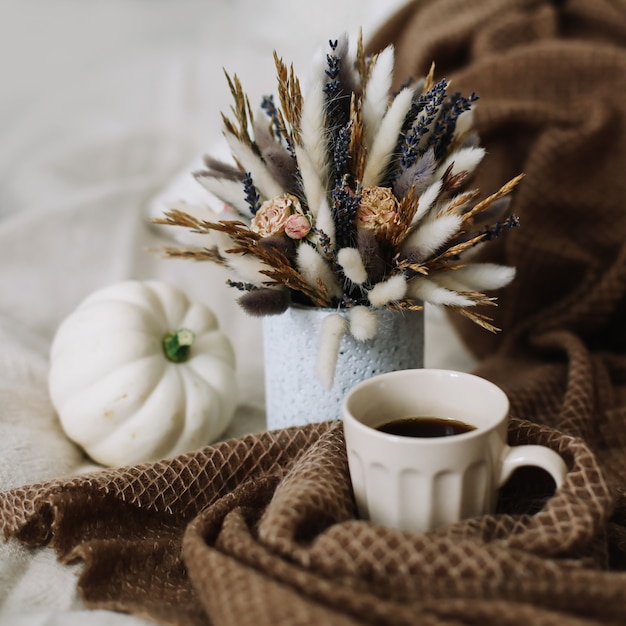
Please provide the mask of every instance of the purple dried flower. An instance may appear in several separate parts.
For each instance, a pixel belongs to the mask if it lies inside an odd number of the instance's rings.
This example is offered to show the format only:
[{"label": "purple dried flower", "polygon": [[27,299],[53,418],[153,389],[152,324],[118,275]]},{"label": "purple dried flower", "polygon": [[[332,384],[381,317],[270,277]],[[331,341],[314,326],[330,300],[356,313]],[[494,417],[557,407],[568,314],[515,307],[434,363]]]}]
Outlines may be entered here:
[{"label": "purple dried flower", "polygon": [[483,231],[482,235],[484,236],[482,240],[487,241],[497,238],[504,232],[519,226],[520,222],[519,217],[513,213],[504,220],[499,221]]},{"label": "purple dried flower", "polygon": [[333,203],[331,208],[331,212],[335,226],[335,233],[336,243],[338,248],[349,247],[353,247],[356,240],[356,232],[355,221],[361,198],[360,194],[356,193],[349,188],[344,177],[335,187],[332,192]]},{"label": "purple dried flower", "polygon": [[245,195],[245,199],[250,208],[252,215],[255,215],[261,206],[259,194],[254,184],[250,173],[246,172],[243,179],[243,183]]},{"label": "purple dried flower", "polygon": [[453,138],[458,118],[462,113],[471,109],[472,103],[479,99],[474,92],[468,97],[461,96],[460,92],[456,92],[449,97],[446,101],[442,103],[440,114],[433,131],[428,140],[429,145],[435,146],[435,154],[438,159],[443,158],[447,152]]},{"label": "purple dried flower", "polygon": [[283,135],[282,128],[277,109],[275,105],[273,95],[269,95],[262,98],[260,107],[267,115],[270,121],[271,134],[280,141],[286,138]]},{"label": "purple dried flower", "polygon": [[349,149],[351,138],[351,123],[349,122],[345,126],[341,128],[334,143],[332,157],[332,182],[335,184],[339,183],[348,172]]},{"label": "purple dried flower", "polygon": [[327,55],[327,66],[325,73],[329,80],[324,87],[326,102],[326,126],[329,132],[328,143],[329,154],[332,159],[335,152],[335,148],[340,131],[350,122],[350,103],[354,86],[353,81],[347,81],[351,84],[346,84],[348,73],[342,67],[343,57],[348,53],[347,39],[329,41],[332,52]]},{"label": "purple dried flower", "polygon": [[329,40],[329,47],[333,50],[333,54],[327,54],[327,68],[325,71],[326,75],[332,80],[334,80],[338,77],[340,69],[340,58],[334,53],[337,49],[340,40]]},{"label": "purple dried flower", "polygon": [[431,131],[431,126],[436,119],[440,108],[446,96],[446,90],[449,83],[443,78],[425,93],[421,93],[415,98],[409,111],[406,116],[395,152],[397,157],[390,165],[385,177],[385,181],[392,183],[402,175],[404,171],[412,167],[416,160],[425,153],[428,147],[420,148],[424,136]]}]

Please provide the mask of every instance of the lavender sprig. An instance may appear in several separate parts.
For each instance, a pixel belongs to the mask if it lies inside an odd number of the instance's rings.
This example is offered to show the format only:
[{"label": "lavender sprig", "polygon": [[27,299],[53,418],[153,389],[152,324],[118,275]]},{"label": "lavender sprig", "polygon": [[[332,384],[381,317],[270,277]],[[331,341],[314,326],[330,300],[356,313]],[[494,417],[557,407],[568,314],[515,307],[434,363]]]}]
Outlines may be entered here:
[{"label": "lavender sprig", "polygon": [[253,216],[255,216],[261,205],[260,200],[260,196],[249,172],[246,172],[243,179],[243,184],[245,195],[245,199]]},{"label": "lavender sprig", "polygon": [[337,248],[352,247],[356,244],[356,231],[355,220],[361,199],[361,194],[351,190],[347,184],[346,175],[343,180],[336,185],[332,192],[332,205],[331,212],[335,226],[335,234]]},{"label": "lavender sprig", "polygon": [[329,42],[332,52],[327,55],[327,66],[325,72],[328,79],[324,87],[326,102],[326,126],[329,132],[328,143],[328,151],[331,159],[332,159],[339,133],[350,120],[350,103],[351,93],[345,89],[341,81],[342,63],[342,57],[336,52],[341,52],[338,39]]},{"label": "lavender sprig", "polygon": [[435,155],[437,159],[443,158],[447,152],[453,139],[457,121],[459,117],[462,113],[470,110],[472,105],[478,98],[474,92],[468,97],[464,97],[461,93],[457,92],[449,96],[451,97],[441,104],[441,111],[432,134],[428,137],[428,144],[435,147]]},{"label": "lavender sprig", "polygon": [[312,229],[314,233],[318,236],[320,246],[328,258],[334,257],[334,250],[332,245],[332,241],[328,234],[321,229],[314,226]]},{"label": "lavender sprig", "polygon": [[229,279],[226,280],[226,285],[235,289],[239,291],[248,291],[260,289],[258,286],[251,283],[240,281],[236,281]]},{"label": "lavender sprig", "polygon": [[334,246],[331,239],[326,232],[319,228],[313,226],[312,231],[318,236],[318,246],[322,250],[331,270],[336,273],[339,271],[339,266],[337,260],[337,251]]},{"label": "lavender sprig", "polygon": [[[340,68],[340,59],[336,55],[332,54],[327,54],[327,68],[325,71],[326,75],[332,80],[336,80],[339,74]],[[337,50],[338,44],[338,40],[330,40],[329,45],[333,51],[333,52]]]},{"label": "lavender sprig", "polygon": [[399,161],[400,169],[399,174],[413,165],[417,158],[427,150],[419,148],[423,136],[431,131],[430,127],[435,120],[446,96],[447,83],[446,79],[442,79],[424,94],[420,95],[414,102],[407,116],[404,140],[400,147],[400,157]]},{"label": "lavender sprig", "polygon": [[339,116],[341,109],[338,105],[339,97],[341,93],[341,84],[338,77],[340,72],[341,64],[341,59],[333,53],[337,48],[338,44],[338,40],[328,42],[333,52],[326,55],[327,65],[325,73],[329,79],[324,86],[324,91],[326,98],[327,117],[326,124],[330,129],[342,127],[344,123]]},{"label": "lavender sprig", "polygon": [[332,171],[332,185],[338,185],[348,173],[349,155],[349,148],[351,140],[351,122],[342,127],[337,135],[333,148]]},{"label": "lavender sprig", "polygon": [[502,233],[519,226],[520,222],[519,217],[515,214],[511,214],[504,220],[497,221],[497,222],[486,229],[481,233],[482,237],[482,241],[489,241],[495,239],[501,235]]},{"label": "lavender sprig", "polygon": [[261,108],[268,116],[271,122],[271,126],[275,135],[279,141],[284,141],[288,151],[291,155],[295,157],[295,152],[293,144],[286,132],[272,95],[262,97]]},{"label": "lavender sprig", "polygon": [[277,109],[275,105],[273,95],[263,96],[261,104],[261,108],[267,115],[271,121],[271,125],[275,134],[278,138],[282,138],[282,133],[279,120],[278,113]]}]

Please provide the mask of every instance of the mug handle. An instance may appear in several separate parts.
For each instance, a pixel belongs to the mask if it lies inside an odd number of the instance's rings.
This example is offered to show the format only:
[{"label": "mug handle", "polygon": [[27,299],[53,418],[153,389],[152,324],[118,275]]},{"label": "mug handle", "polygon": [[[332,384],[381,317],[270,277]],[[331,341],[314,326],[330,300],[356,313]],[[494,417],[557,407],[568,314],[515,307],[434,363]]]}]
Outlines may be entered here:
[{"label": "mug handle", "polygon": [[554,480],[558,489],[564,482],[568,469],[562,457],[552,449],[539,445],[521,445],[510,447],[505,450],[500,474],[499,486],[502,486],[511,476],[515,470],[521,467],[532,466],[538,467],[548,472]]}]

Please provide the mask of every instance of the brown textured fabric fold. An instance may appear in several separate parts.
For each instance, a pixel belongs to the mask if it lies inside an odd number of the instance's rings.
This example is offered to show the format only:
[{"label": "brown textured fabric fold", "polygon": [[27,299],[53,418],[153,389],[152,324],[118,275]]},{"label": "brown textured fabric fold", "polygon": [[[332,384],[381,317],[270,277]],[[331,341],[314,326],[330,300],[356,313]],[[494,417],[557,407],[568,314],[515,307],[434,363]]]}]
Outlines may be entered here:
[{"label": "brown textured fabric fold", "polygon": [[409,76],[423,75],[434,60],[438,75],[450,79],[456,90],[479,93],[475,124],[489,153],[477,175],[476,186],[490,191],[521,171],[527,174],[512,200],[523,225],[479,251],[479,257],[517,266],[518,277],[498,295],[500,306],[492,312],[503,332],[493,336],[464,322],[457,322],[462,337],[481,360],[477,373],[503,386],[512,403],[511,442],[547,444],[561,453],[570,467],[565,484],[555,493],[545,474],[520,470],[502,490],[498,512],[422,535],[394,531],[355,519],[340,422],[331,422],[234,439],[172,460],[25,487],[0,495],[0,523],[4,533],[32,545],[53,544],[63,559],[86,561],[79,585],[89,606],[129,611],[171,625],[357,624],[494,625],[626,624],[626,190],[626,2],[619,0],[418,0],[407,5],[375,34],[370,50],[393,42],[397,51],[396,87]]},{"label": "brown textured fabric fold", "polygon": [[565,485],[553,496],[544,476],[517,486],[514,480],[502,494],[499,513],[458,523],[426,536],[404,533],[356,520],[340,421],[249,436],[168,461],[20,488],[1,496],[0,508],[4,532],[34,546],[50,542],[64,560],[82,559],[86,565],[78,584],[89,606],[128,611],[168,624],[194,625],[299,624],[415,624],[417,615],[423,624],[529,624],[594,623],[621,624],[626,615],[623,597],[626,575],[610,569],[606,537],[613,501],[592,451],[581,438],[571,437],[549,427],[513,419],[511,441],[547,444],[562,453],[570,468]]}]

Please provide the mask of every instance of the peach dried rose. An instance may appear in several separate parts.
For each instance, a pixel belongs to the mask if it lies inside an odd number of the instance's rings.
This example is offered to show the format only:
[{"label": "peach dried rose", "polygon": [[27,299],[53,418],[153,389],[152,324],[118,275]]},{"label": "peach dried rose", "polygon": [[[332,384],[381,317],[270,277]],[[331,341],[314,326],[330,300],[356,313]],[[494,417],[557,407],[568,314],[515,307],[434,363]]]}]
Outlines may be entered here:
[{"label": "peach dried rose", "polygon": [[307,236],[311,229],[311,224],[308,218],[304,215],[300,213],[295,213],[288,217],[284,225],[284,231],[286,235],[292,239],[301,239]]},{"label": "peach dried rose", "polygon": [[356,221],[357,228],[383,233],[390,227],[398,222],[398,210],[399,204],[391,189],[386,187],[365,187],[362,191],[361,198],[357,212]]},{"label": "peach dried rose", "polygon": [[250,230],[262,236],[270,236],[282,234],[285,228],[285,224],[288,218],[294,213],[302,213],[302,209],[299,200],[294,196],[290,194],[284,194],[263,202],[251,222]]}]

